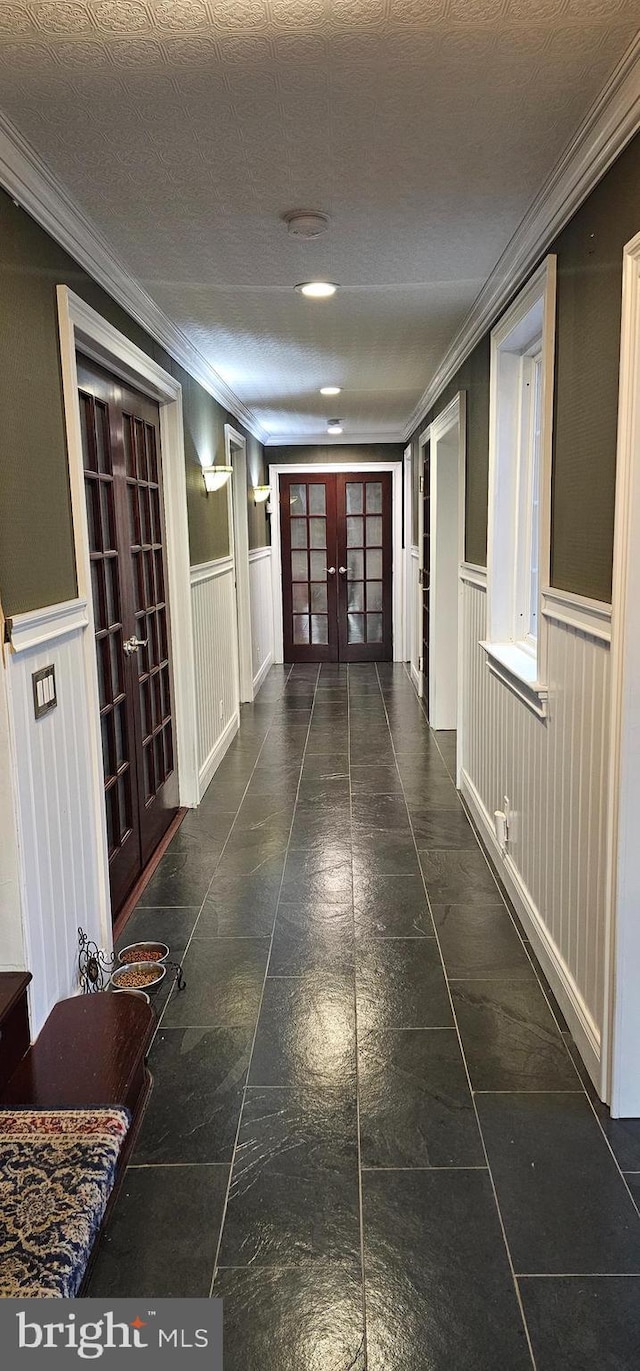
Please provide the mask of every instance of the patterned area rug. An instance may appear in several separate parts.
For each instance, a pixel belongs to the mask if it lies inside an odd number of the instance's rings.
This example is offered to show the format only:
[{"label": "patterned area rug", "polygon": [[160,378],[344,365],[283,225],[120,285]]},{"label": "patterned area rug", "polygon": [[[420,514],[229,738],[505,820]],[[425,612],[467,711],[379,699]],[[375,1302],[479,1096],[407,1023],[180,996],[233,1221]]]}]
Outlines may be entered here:
[{"label": "patterned area rug", "polygon": [[60,1111],[0,1110],[0,1297],[54,1296],[72,1297],[77,1294],[114,1181],[118,1157],[130,1124],[127,1110],[115,1109],[69,1110]]}]

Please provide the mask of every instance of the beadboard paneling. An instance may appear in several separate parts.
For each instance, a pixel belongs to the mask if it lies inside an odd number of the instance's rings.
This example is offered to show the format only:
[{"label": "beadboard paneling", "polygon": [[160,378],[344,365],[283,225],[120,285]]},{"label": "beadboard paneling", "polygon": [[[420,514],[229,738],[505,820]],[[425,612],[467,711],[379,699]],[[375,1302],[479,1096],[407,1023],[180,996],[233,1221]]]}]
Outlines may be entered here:
[{"label": "beadboard paneling", "polygon": [[[586,617],[582,626],[577,615],[549,616],[549,715],[541,720],[488,670],[486,654],[479,644],[486,634],[486,593],[482,585],[463,579],[463,685],[462,789],[483,831],[569,1022],[598,1088],[601,1084],[600,1047],[604,1015],[607,782],[609,714],[609,644],[599,622],[591,633]],[[512,814],[507,855],[502,857],[495,841],[493,812],[503,808],[507,796]]]},{"label": "beadboard paneling", "polygon": [[412,545],[410,558],[409,571],[411,585],[410,604],[412,608],[410,635],[410,668],[411,678],[418,694],[422,695],[422,676],[419,664],[422,636],[422,598],[419,580],[419,548]]},{"label": "beadboard paneling", "polygon": [[233,559],[224,558],[191,568],[192,617],[193,621],[200,790],[202,795],[239,727],[239,702],[237,625]]},{"label": "beadboard paneling", "polygon": [[[55,1002],[77,989],[77,929],[81,925],[91,937],[104,946],[99,917],[100,899],[95,855],[103,836],[97,832],[88,745],[89,719],[83,643],[86,621],[83,602],[77,601],[15,618],[8,674],[10,713],[16,766],[26,962],[33,975],[30,992],[31,1032],[36,1035]],[[34,718],[32,672],[54,663],[58,706],[38,721]]]},{"label": "beadboard paneling", "polygon": [[17,819],[7,691],[7,670],[0,655],[0,833],[2,837],[0,844],[0,971],[25,969],[26,960],[22,924],[21,889],[17,837]]},{"label": "beadboard paneling", "polygon": [[251,619],[253,690],[256,695],[273,662],[274,632],[273,615],[271,550],[270,545],[249,551],[250,609]]}]

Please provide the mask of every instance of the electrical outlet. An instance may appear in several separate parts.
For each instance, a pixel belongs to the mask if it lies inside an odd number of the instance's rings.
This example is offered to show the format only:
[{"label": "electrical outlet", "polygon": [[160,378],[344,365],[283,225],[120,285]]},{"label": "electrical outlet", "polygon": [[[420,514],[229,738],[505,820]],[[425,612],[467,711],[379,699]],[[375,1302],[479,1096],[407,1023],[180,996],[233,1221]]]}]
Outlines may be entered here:
[{"label": "electrical outlet", "polygon": [[508,837],[508,830],[507,819],[504,811],[495,811],[494,816],[494,824],[497,841],[502,853],[506,852]]},{"label": "electrical outlet", "polygon": [[219,704],[219,718],[222,722],[224,715],[224,706],[223,701],[224,700],[220,699]]},{"label": "electrical outlet", "polygon": [[518,820],[518,811],[512,808],[509,798],[505,795],[504,800],[504,810],[506,818],[507,828],[507,839],[512,851],[515,842],[517,843],[518,832],[517,828]]}]

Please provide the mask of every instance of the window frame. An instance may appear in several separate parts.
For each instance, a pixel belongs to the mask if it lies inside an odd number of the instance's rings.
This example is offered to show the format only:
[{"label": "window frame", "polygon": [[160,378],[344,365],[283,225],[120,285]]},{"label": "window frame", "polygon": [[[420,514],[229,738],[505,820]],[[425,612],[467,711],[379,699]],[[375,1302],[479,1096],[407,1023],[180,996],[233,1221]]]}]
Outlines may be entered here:
[{"label": "window frame", "polygon": [[[488,655],[490,669],[542,717],[546,716],[548,696],[547,655],[547,632],[542,606],[550,575],[550,526],[556,306],[556,257],[549,254],[491,333],[487,579],[487,639],[483,644]],[[539,365],[540,386],[539,413],[537,533],[537,586],[534,606],[530,600],[533,569],[532,542],[535,519],[532,495],[535,407],[524,405],[529,357]],[[535,612],[536,634],[531,633],[533,608]]]}]

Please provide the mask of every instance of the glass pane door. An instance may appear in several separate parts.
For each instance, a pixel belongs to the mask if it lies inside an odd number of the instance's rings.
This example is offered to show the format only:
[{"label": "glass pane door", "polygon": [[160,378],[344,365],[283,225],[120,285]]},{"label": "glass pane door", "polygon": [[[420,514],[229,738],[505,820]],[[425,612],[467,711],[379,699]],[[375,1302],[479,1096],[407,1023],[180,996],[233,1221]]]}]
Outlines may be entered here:
[{"label": "glass pane door", "polygon": [[390,659],[392,654],[391,593],[392,550],[391,541],[391,473],[356,474],[337,477],[338,546],[340,659],[348,661],[369,661]]},{"label": "glass pane door", "polygon": [[337,632],[335,584],[336,575],[335,560],[335,494],[333,477],[285,478],[281,479],[281,496],[285,657],[293,661],[337,660]]},{"label": "glass pane door", "polygon": [[285,661],[298,662],[392,660],[392,478],[389,472],[361,474],[335,473],[282,476],[280,492]]}]

